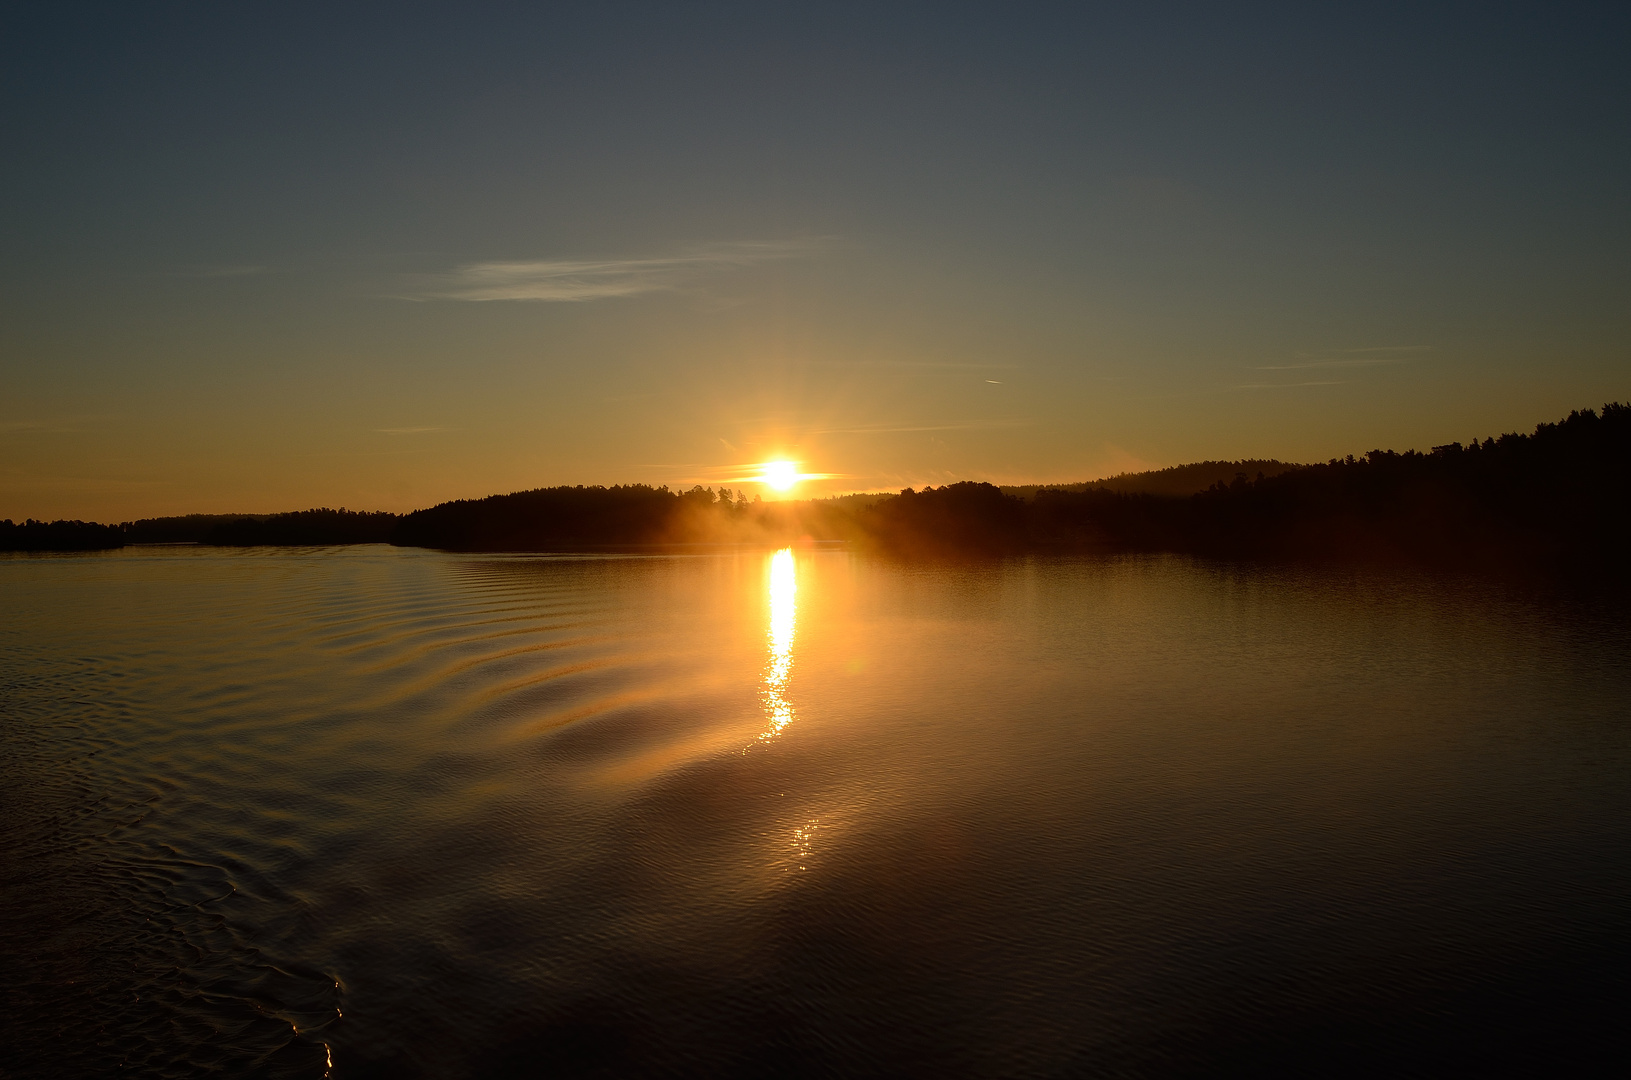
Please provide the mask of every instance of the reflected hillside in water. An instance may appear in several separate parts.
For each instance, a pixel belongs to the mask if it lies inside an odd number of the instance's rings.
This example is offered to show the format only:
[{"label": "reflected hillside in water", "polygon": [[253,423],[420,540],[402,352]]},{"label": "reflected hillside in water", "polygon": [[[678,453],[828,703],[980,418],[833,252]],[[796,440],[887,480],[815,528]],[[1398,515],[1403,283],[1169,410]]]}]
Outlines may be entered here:
[{"label": "reflected hillside in water", "polygon": [[1099,1075],[1287,1071],[1351,1075],[1620,1061],[1617,1017],[1631,948],[1628,639],[1618,615],[1469,582],[1355,570],[1248,568],[1162,556],[920,563],[809,549],[680,556],[475,557],[379,547],[317,552],[196,548],[0,561],[0,715],[5,721],[5,954],[14,958],[12,1060],[22,1075],[146,1071],[352,1076],[691,1075]]}]

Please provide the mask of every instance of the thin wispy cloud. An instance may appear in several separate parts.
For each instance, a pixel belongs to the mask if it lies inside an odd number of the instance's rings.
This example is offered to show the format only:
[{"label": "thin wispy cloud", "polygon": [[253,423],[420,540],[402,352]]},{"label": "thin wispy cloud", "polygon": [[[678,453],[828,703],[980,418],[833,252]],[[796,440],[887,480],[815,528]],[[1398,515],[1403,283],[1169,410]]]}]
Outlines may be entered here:
[{"label": "thin wispy cloud", "polygon": [[1332,368],[1339,369],[1403,364],[1416,359],[1418,354],[1431,351],[1431,346],[1410,345],[1372,347],[1341,350],[1339,355],[1325,358],[1300,360],[1292,363],[1259,366],[1252,369],[1262,371],[1283,371]]},{"label": "thin wispy cloud", "polygon": [[801,361],[807,365],[869,368],[947,370],[965,371],[1010,370],[1017,369],[1020,365],[1007,362],[972,362],[946,361],[821,359]]},{"label": "thin wispy cloud", "polygon": [[261,265],[237,264],[212,264],[188,267],[175,272],[173,276],[200,278],[237,278],[264,275],[272,272],[271,268]]},{"label": "thin wispy cloud", "polygon": [[1245,384],[1234,387],[1238,390],[1261,389],[1273,389],[1346,385],[1348,380],[1327,380],[1325,381],[1309,381],[1290,383],[1263,383]]},{"label": "thin wispy cloud", "polygon": [[1031,420],[996,420],[934,425],[912,426],[874,426],[812,430],[806,433],[814,435],[835,434],[872,434],[994,429],[1030,426]]},{"label": "thin wispy cloud", "polygon": [[1395,365],[1406,362],[1406,357],[1393,356],[1389,357],[1354,358],[1338,358],[1306,361],[1287,364],[1257,366],[1252,370],[1265,371],[1285,371],[1315,369],[1335,369]]},{"label": "thin wispy cloud", "polygon": [[[669,476],[674,482],[682,484],[758,483],[764,480],[764,463],[739,463],[729,464],[701,463],[668,463],[636,463],[632,467]],[[848,474],[829,472],[809,472],[800,470],[799,475],[800,480],[849,479]]]},{"label": "thin wispy cloud", "polygon": [[519,301],[576,303],[679,290],[704,275],[774,262],[814,256],[832,244],[830,237],[784,241],[761,241],[714,244],[682,255],[631,259],[500,261],[466,264],[447,274],[419,281],[423,287],[404,294],[410,299],[479,302]]},{"label": "thin wispy cloud", "polygon": [[0,421],[0,434],[7,434],[31,432],[55,434],[64,433],[75,433],[83,430],[83,425],[90,422],[89,418],[80,417],[45,420]]}]

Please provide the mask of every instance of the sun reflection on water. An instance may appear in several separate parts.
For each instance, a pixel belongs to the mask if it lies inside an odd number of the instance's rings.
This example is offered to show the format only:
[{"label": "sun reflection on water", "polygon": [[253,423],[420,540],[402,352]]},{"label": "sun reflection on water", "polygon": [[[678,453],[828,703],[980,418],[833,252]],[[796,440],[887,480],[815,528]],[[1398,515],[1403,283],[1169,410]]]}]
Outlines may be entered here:
[{"label": "sun reflection on water", "polygon": [[762,741],[778,735],[792,719],[793,709],[786,692],[793,661],[792,648],[795,630],[797,589],[795,559],[791,548],[783,548],[771,557],[768,573],[769,624],[768,635],[769,652],[764,671],[764,683],[761,695],[769,728],[759,736]]},{"label": "sun reflection on water", "polygon": [[808,869],[807,861],[812,858],[814,833],[821,827],[820,819],[812,818],[805,825],[794,828],[792,841],[797,870],[803,871]]}]

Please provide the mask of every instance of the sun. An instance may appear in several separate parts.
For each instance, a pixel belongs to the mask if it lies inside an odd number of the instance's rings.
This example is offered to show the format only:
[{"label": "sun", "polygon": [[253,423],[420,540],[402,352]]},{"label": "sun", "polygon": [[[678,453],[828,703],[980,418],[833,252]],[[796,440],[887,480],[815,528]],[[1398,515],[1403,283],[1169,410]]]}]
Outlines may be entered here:
[{"label": "sun", "polygon": [[787,491],[802,479],[795,462],[785,461],[772,461],[761,465],[761,482],[778,491]]}]

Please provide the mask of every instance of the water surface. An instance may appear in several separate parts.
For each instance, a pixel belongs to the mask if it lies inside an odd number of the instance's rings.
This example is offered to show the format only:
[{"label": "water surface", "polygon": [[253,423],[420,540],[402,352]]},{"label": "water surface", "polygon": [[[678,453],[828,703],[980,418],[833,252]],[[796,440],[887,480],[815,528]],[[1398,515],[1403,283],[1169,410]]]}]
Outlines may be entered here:
[{"label": "water surface", "polygon": [[1271,1071],[1444,1073],[1618,1064],[1631,961],[1631,636],[1613,609],[1457,581],[1327,570],[1243,568],[1162,557],[914,566],[814,550],[641,557],[477,557],[366,547],[318,550],[129,549],[109,554],[0,558],[0,950],[6,1075],[508,1076],[771,1075],[1169,1076]]}]

